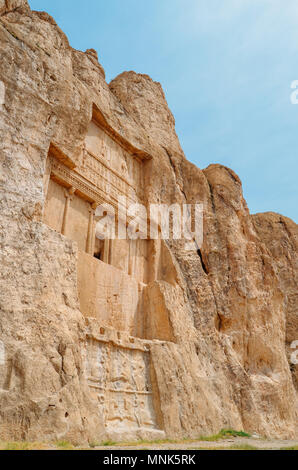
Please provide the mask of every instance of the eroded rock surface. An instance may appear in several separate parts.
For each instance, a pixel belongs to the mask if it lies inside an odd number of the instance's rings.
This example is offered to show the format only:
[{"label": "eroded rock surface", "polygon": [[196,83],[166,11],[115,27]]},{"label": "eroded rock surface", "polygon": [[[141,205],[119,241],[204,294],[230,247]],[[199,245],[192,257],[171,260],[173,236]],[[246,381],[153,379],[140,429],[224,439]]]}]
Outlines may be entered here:
[{"label": "eroded rock surface", "polygon": [[288,218],[275,213],[266,213],[262,214],[257,214],[253,216],[253,222],[260,239],[266,246],[275,262],[276,268],[276,273],[280,284],[280,288],[284,295],[284,306],[286,318],[286,345],[288,357],[296,390],[298,387],[298,365],[291,360],[291,357],[297,348],[294,341],[297,341],[297,290],[298,280],[297,276],[298,268],[297,245],[298,241],[298,235],[297,224]]},{"label": "eroded rock surface", "polygon": [[[290,363],[290,344],[298,338],[297,317],[297,227],[294,222],[275,214],[250,215],[242,193],[241,181],[233,171],[220,165],[211,165],[203,171],[186,161],[175,131],[175,123],[160,85],[145,75],[125,71],[108,85],[95,50],[80,52],[71,48],[66,37],[49,14],[31,11],[26,0],[1,1],[0,6],[0,77],[3,102],[0,111],[0,263],[0,439],[52,440],[67,439],[76,443],[101,441],[106,438],[195,437],[229,427],[278,438],[297,438],[297,367]],[[102,197],[110,202],[116,193],[138,203],[200,203],[204,205],[204,243],[199,251],[186,251],[181,241],[164,242],[101,244],[94,239],[95,209]]]}]

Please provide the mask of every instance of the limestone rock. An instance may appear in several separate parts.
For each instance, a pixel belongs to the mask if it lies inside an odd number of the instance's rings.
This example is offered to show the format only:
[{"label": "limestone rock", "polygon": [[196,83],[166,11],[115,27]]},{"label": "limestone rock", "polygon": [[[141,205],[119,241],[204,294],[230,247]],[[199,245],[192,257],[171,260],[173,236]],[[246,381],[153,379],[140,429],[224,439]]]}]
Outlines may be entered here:
[{"label": "limestone rock", "polygon": [[298,388],[298,365],[291,362],[291,356],[298,345],[291,347],[294,342],[297,341],[298,322],[297,299],[297,288],[298,280],[297,276],[298,268],[297,245],[298,241],[298,229],[296,224],[288,218],[275,213],[264,213],[262,214],[257,214],[253,216],[253,222],[260,239],[267,247],[276,265],[275,269],[280,284],[280,288],[284,294],[284,306],[286,318],[286,344],[289,362],[292,373],[295,386]]},{"label": "limestone rock", "polygon": [[4,14],[8,13],[21,8],[29,10],[30,8],[27,0],[0,0],[0,16]]},{"label": "limestone rock", "polygon": [[[230,169],[217,164],[201,170],[186,160],[175,131],[175,121],[169,109],[161,86],[145,75],[125,71],[108,85],[95,51],[80,52],[71,48],[65,35],[48,14],[30,11],[27,1],[0,1],[0,80],[2,101],[0,108],[0,439],[68,440],[77,443],[124,438],[195,437],[229,427],[281,438],[297,437],[297,373],[289,362],[290,343],[297,338],[297,226],[291,220],[272,214],[250,215],[238,176]],[[118,194],[133,203],[204,204],[204,237],[202,246],[192,251],[187,251],[183,240],[101,240],[95,237],[96,208],[101,200],[114,204]]]}]

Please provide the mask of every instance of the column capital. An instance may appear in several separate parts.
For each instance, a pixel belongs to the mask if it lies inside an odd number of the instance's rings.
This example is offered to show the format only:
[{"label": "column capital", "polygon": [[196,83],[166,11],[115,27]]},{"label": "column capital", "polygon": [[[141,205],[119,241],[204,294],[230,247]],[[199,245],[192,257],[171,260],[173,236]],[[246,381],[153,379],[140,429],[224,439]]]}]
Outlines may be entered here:
[{"label": "column capital", "polygon": [[98,205],[98,203],[90,203],[90,205],[88,209],[90,214],[95,215],[95,212]]},{"label": "column capital", "polygon": [[64,195],[66,199],[67,198],[72,199],[75,192],[75,188],[73,187],[71,187],[67,189],[65,187],[64,191]]}]

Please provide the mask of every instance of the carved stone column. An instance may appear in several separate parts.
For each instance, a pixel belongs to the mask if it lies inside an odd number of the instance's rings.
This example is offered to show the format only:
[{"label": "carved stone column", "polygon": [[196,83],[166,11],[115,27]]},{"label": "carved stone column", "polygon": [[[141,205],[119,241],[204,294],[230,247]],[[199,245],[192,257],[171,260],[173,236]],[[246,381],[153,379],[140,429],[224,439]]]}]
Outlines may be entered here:
[{"label": "carved stone column", "polygon": [[110,245],[111,241],[110,239],[105,239],[104,241],[104,245],[103,262],[110,264],[111,262],[111,249]]},{"label": "carved stone column", "polygon": [[90,205],[89,212],[89,218],[88,229],[86,245],[86,252],[91,255],[93,256],[94,255],[94,251],[95,231],[94,216],[97,205],[96,203],[92,203],[94,204]]},{"label": "carved stone column", "polygon": [[68,214],[69,210],[70,202],[73,198],[73,197],[75,190],[72,186],[69,190],[65,189],[64,195],[66,199],[65,204],[63,218],[61,232],[64,236],[66,233],[67,224]]}]

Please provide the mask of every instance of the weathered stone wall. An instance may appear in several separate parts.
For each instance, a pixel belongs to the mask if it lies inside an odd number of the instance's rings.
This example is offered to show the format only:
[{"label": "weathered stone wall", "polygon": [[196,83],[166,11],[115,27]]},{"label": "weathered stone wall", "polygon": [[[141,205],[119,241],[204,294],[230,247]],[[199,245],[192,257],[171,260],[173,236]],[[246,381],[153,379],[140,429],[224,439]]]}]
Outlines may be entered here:
[{"label": "weathered stone wall", "polygon": [[87,317],[96,318],[102,321],[106,326],[113,327],[118,330],[129,332],[133,336],[144,337],[144,324],[142,298],[142,294],[144,286],[132,277],[108,264],[102,262],[83,252],[78,252],[78,290],[80,301],[81,312]]},{"label": "weathered stone wall", "polygon": [[[152,388],[153,427],[169,436],[197,436],[228,427],[258,432],[263,435],[281,437],[297,437],[297,398],[285,347],[297,333],[297,302],[291,276],[286,275],[287,265],[296,273],[296,247],[293,242],[298,226],[287,221],[274,243],[266,226],[266,214],[251,218],[242,194],[241,181],[231,170],[215,164],[202,171],[186,160],[176,135],[174,118],[169,110],[160,84],[154,82],[147,76],[126,71],[108,85],[94,51],[79,52],[72,49],[63,33],[48,14],[30,11],[27,1],[0,2],[0,80],[5,86],[4,104],[0,110],[0,249],[1,262],[0,283],[0,439],[67,439],[75,442],[98,441],[111,434],[111,425],[98,410],[98,398],[90,386],[90,375],[86,369],[87,328],[77,294],[77,244],[47,227],[42,221],[46,196],[44,182],[50,144],[54,144],[74,165],[79,163],[95,104],[110,128],[134,147],[153,157],[146,163],[144,200],[152,202],[204,203],[204,243],[199,253],[186,252],[178,241],[161,248],[150,246],[152,264],[147,288],[149,318],[144,317],[144,335],[148,341],[150,379],[147,386]],[[108,350],[116,349],[117,336],[108,338]],[[141,435],[140,426],[134,423],[136,437]],[[124,416],[123,407],[114,430]],[[93,337],[98,336],[97,326],[93,325]],[[283,246],[283,257],[275,248]],[[122,397],[118,405],[125,406]]]}]

